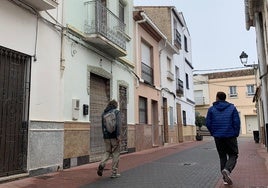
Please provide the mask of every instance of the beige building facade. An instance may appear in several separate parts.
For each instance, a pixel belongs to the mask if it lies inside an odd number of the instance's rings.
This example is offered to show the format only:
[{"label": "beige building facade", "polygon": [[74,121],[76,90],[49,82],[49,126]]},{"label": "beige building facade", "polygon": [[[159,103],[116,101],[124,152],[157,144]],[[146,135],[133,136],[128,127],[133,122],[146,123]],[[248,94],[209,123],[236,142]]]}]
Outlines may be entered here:
[{"label": "beige building facade", "polygon": [[237,108],[240,116],[241,122],[241,128],[240,135],[252,135],[253,131],[259,130],[259,126],[257,116],[257,110],[253,101],[254,96],[256,88],[256,78],[254,74],[254,69],[245,69],[243,70],[238,70],[234,71],[224,72],[211,73],[203,75],[203,76],[207,77],[207,81],[203,82],[204,81],[197,82],[200,77],[195,77],[196,82],[195,83],[195,88],[197,88],[204,84],[208,86],[208,94],[203,97],[208,97],[208,103],[201,104],[196,106],[196,111],[201,112],[199,113],[206,117],[207,110],[209,106],[213,105],[216,99],[216,95],[218,91],[222,91],[226,93],[227,96],[226,101],[234,104]]}]

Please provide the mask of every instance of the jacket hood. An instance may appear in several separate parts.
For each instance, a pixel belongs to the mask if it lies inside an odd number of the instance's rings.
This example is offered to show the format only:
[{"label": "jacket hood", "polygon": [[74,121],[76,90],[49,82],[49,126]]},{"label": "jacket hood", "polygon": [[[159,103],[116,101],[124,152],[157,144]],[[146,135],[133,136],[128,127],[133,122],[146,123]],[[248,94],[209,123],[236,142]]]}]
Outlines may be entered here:
[{"label": "jacket hood", "polygon": [[231,103],[224,101],[217,101],[213,103],[213,105],[217,110],[222,111],[223,111],[227,108],[232,105]]}]

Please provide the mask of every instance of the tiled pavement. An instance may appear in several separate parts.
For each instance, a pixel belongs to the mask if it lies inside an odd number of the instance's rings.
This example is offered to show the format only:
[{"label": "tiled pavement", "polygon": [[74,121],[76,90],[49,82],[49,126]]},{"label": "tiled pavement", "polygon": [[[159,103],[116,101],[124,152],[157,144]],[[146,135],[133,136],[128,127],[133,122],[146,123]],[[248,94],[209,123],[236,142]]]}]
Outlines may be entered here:
[{"label": "tiled pavement", "polygon": [[[117,179],[110,179],[110,165],[107,165],[103,177],[97,177],[96,170],[99,163],[94,163],[81,166],[58,172],[35,177],[31,177],[0,184],[0,188],[75,188],[79,187],[84,188],[114,188],[112,187],[121,188],[187,188],[216,188],[229,187],[223,185],[219,168],[219,161],[213,140],[208,136],[204,141],[196,142],[188,142],[150,149],[145,151],[122,155],[120,161],[120,167],[121,177]],[[249,137],[247,138],[239,138],[239,150],[240,152],[237,165],[231,176],[234,183],[233,188],[268,188],[268,173],[267,168],[268,158],[268,154],[265,148],[260,144],[255,144],[253,138]]]}]

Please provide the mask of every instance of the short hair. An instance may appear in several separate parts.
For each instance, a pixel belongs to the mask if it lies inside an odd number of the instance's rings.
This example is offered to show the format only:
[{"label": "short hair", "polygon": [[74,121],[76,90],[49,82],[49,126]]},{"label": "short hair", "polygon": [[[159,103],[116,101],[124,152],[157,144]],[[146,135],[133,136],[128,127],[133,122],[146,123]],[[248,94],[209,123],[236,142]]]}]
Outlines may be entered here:
[{"label": "short hair", "polygon": [[118,102],[117,101],[113,99],[113,100],[110,101],[107,105],[107,107],[117,108],[118,106]]},{"label": "short hair", "polygon": [[226,94],[225,93],[220,91],[219,93],[218,91],[216,96],[219,100],[224,101],[226,100]]}]

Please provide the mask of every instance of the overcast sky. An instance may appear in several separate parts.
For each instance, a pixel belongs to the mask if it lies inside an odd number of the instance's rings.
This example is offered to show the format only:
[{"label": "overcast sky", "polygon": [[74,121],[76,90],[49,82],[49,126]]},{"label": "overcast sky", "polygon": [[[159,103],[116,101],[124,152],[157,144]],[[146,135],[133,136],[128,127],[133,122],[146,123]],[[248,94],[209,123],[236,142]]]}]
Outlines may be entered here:
[{"label": "overcast sky", "polygon": [[164,5],[175,6],[178,11],[183,13],[187,25],[191,36],[192,44],[192,53],[194,70],[228,69],[238,67],[243,67],[240,61],[239,56],[243,50],[249,55],[248,64],[252,64],[257,61],[256,41],[255,28],[251,27],[249,31],[247,31],[245,25],[244,0],[134,0],[134,6],[147,5]]}]

